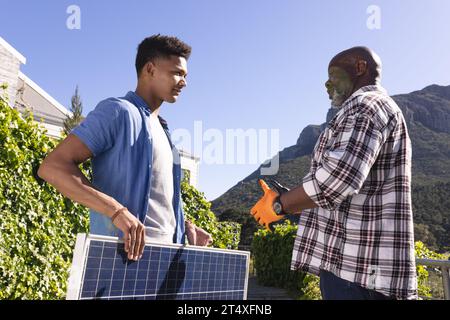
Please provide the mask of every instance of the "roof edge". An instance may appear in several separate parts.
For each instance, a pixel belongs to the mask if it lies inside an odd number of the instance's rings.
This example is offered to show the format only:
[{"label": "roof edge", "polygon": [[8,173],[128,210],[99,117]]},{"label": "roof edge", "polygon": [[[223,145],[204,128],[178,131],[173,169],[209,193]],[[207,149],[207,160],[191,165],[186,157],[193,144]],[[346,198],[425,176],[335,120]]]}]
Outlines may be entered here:
[{"label": "roof edge", "polygon": [[26,58],[20,53],[12,46],[5,40],[1,37],[0,38],[0,45],[4,46],[7,50],[19,60],[22,64],[26,64]]}]

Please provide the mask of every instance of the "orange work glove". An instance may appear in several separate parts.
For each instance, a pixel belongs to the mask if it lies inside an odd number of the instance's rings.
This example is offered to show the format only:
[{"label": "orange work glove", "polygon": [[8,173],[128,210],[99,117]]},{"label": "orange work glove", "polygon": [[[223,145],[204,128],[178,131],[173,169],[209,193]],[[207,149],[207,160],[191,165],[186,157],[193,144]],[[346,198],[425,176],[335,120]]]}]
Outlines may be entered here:
[{"label": "orange work glove", "polygon": [[250,212],[260,225],[265,226],[267,230],[271,231],[270,224],[274,222],[278,221],[284,218],[284,215],[278,215],[274,212],[273,207],[274,200],[278,197],[279,194],[268,186],[264,180],[260,179],[259,183],[263,190],[264,191],[264,195],[256,204],[251,210]]}]

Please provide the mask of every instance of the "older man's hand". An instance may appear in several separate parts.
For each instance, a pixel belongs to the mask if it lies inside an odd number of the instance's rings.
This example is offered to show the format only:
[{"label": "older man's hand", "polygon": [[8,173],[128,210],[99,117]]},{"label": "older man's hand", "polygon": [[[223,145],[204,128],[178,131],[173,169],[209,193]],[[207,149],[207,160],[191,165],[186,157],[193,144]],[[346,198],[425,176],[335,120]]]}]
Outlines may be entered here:
[{"label": "older man's hand", "polygon": [[212,235],[207,232],[201,228],[196,226],[190,221],[186,221],[185,226],[187,238],[190,245],[201,246],[207,246],[211,244],[212,244],[213,240]]},{"label": "older man's hand", "polygon": [[[259,224],[265,227],[268,231],[272,231],[271,228],[271,224],[280,220],[285,216],[276,214],[273,208],[273,204],[279,193],[271,189],[263,179],[259,179],[259,183],[264,192],[263,196],[254,206],[250,211],[251,214]],[[277,189],[281,187],[288,190],[275,181],[279,185],[275,185]],[[274,184],[274,182],[271,183]]]}]

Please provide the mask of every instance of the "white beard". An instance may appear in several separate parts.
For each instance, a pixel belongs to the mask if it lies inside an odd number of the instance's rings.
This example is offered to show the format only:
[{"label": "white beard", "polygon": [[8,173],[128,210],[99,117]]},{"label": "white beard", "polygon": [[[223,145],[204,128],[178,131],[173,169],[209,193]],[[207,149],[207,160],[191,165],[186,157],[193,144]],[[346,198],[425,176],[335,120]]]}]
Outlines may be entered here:
[{"label": "white beard", "polygon": [[341,107],[344,101],[344,99],[342,99],[342,95],[340,94],[335,90],[334,89],[331,101],[331,105],[338,108]]}]

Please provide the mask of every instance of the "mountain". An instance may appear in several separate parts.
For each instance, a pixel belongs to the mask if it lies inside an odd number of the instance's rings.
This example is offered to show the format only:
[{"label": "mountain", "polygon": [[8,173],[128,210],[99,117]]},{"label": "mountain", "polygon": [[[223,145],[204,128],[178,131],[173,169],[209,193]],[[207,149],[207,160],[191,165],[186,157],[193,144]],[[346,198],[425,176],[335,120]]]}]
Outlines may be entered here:
[{"label": "mountain", "polygon": [[[407,124],[412,143],[412,192],[415,233],[416,240],[421,240],[434,250],[443,251],[450,249],[450,86],[431,85],[421,90],[410,93],[393,96],[403,113]],[[244,232],[253,232],[256,228],[256,223],[247,217],[250,209],[261,196],[261,191],[257,181],[260,176],[260,168],[248,176],[212,202],[212,209],[220,220],[234,220],[244,224],[242,240],[243,244],[250,244],[252,235]],[[296,144],[279,152],[280,165],[278,175],[271,176],[290,188],[300,185],[303,178],[309,170],[311,153],[320,134],[336,113],[336,108],[330,108],[328,112],[326,122],[320,125],[310,125],[303,129]]]}]

